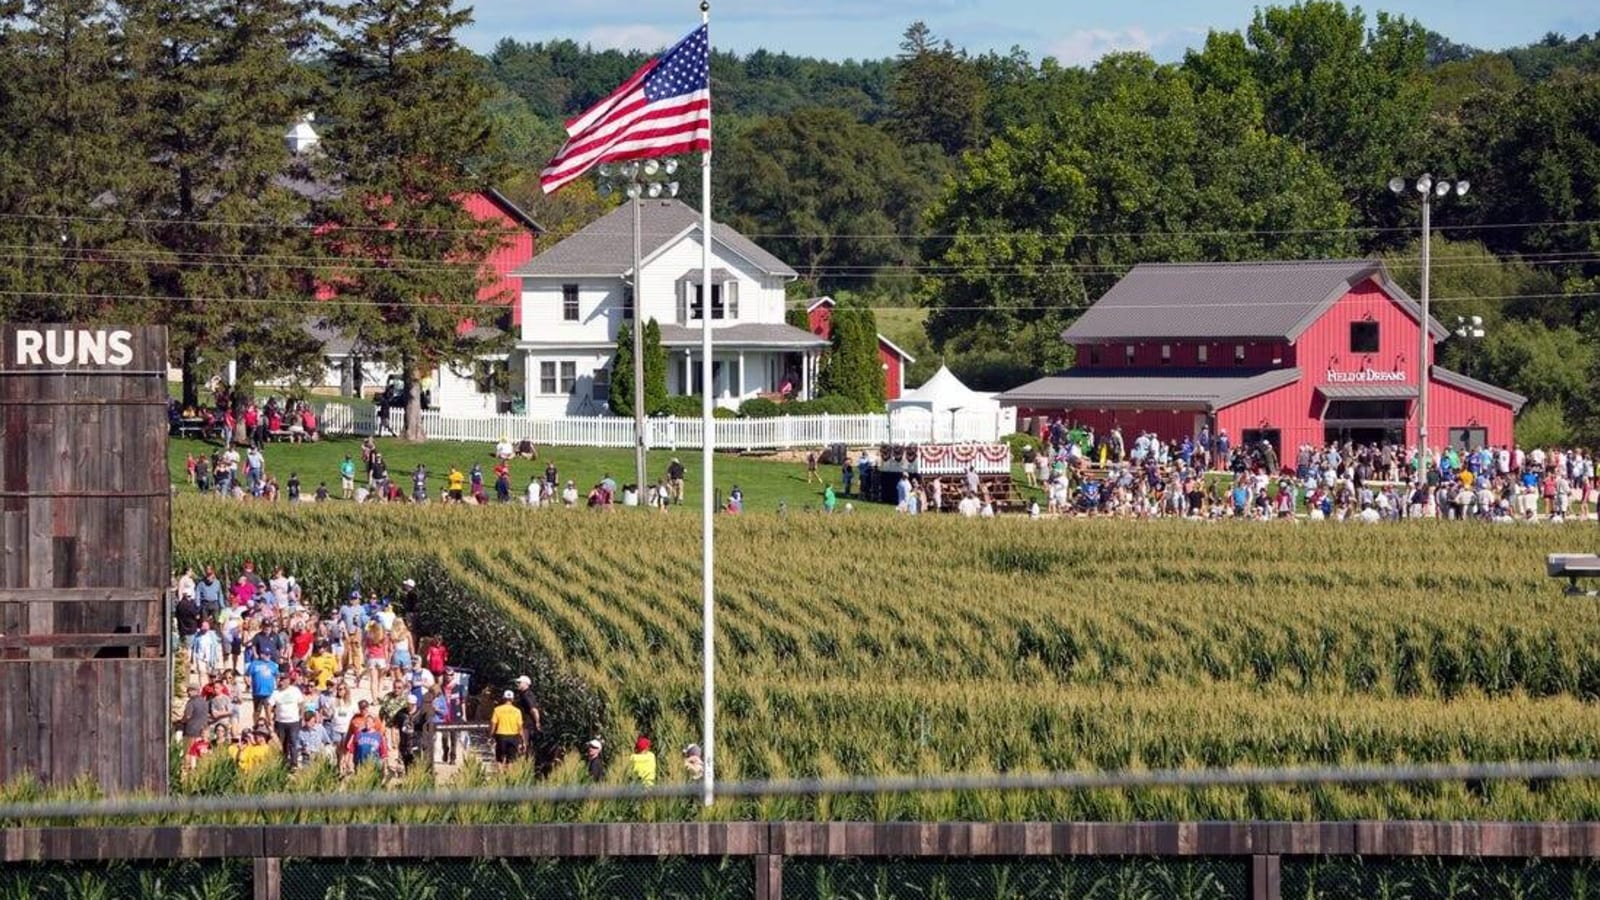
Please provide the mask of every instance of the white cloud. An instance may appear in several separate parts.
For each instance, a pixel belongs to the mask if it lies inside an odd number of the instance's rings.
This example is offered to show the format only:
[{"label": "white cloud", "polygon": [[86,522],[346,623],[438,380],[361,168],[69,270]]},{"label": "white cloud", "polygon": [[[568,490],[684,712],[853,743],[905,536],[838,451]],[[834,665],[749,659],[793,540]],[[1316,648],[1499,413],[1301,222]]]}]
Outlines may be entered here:
[{"label": "white cloud", "polygon": [[1206,29],[1187,27],[1151,32],[1139,25],[1121,29],[1092,28],[1075,30],[1049,44],[1045,51],[1064,65],[1089,66],[1107,54],[1114,52],[1142,52],[1159,58],[1179,56],[1182,50],[1203,41]]},{"label": "white cloud", "polygon": [[655,25],[638,23],[634,24],[602,25],[589,28],[577,39],[579,44],[588,44],[598,49],[639,50],[650,52],[660,50],[673,44],[681,35]]},{"label": "white cloud", "polygon": [[1136,26],[1125,29],[1106,29],[1100,28],[1078,29],[1051,43],[1046,51],[1058,59],[1062,64],[1072,66],[1086,66],[1092,64],[1108,53],[1122,51],[1150,52],[1156,41],[1142,28]]}]

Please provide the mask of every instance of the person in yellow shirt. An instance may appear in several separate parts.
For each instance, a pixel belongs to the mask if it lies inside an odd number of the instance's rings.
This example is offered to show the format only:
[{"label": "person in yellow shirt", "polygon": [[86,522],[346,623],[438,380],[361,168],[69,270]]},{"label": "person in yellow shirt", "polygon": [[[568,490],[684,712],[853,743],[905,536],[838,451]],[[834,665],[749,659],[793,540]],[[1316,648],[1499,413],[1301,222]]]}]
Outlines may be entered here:
[{"label": "person in yellow shirt", "polygon": [[338,669],[338,662],[328,645],[324,643],[319,645],[318,650],[306,661],[306,667],[315,682],[319,692],[327,689]]},{"label": "person in yellow shirt", "polygon": [[629,758],[629,775],[631,779],[647,787],[654,786],[657,779],[657,759],[651,748],[651,741],[646,737],[641,736],[636,740],[635,751]]},{"label": "person in yellow shirt", "polygon": [[462,502],[463,494],[464,475],[457,466],[452,465],[447,476],[448,495],[450,500],[454,502]]},{"label": "person in yellow shirt", "polygon": [[493,709],[490,722],[490,730],[494,741],[496,762],[504,766],[513,763],[518,757],[523,735],[523,714],[514,701],[515,694],[509,689],[502,693],[502,702]]},{"label": "person in yellow shirt", "polygon": [[250,733],[249,742],[238,753],[238,763],[242,772],[248,774],[260,768],[275,756],[266,739],[259,730]]}]

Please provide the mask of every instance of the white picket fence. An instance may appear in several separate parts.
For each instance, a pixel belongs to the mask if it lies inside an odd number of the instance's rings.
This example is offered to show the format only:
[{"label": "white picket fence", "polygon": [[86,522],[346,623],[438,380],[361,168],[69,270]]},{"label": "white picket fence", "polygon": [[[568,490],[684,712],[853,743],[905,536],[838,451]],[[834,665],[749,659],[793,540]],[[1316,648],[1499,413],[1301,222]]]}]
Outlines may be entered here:
[{"label": "white picket fence", "polygon": [[[1014,430],[1014,411],[1007,409],[997,414],[974,411],[935,416],[888,414],[789,416],[755,419],[717,419],[713,421],[714,447],[727,450],[761,450],[821,447],[833,444],[868,446],[883,444],[991,442]],[[476,417],[446,416],[434,411],[422,412],[424,433],[428,439],[496,443],[503,435],[514,442],[529,438],[538,446],[574,446],[632,448],[636,439],[632,418],[608,416],[541,418],[512,414]],[[700,418],[685,419],[670,417],[647,418],[647,446],[664,449],[701,448],[703,430]],[[375,412],[331,401],[322,412],[322,430],[330,434],[376,434],[379,424]],[[396,433],[404,429],[404,411],[393,410],[388,423]]]}]

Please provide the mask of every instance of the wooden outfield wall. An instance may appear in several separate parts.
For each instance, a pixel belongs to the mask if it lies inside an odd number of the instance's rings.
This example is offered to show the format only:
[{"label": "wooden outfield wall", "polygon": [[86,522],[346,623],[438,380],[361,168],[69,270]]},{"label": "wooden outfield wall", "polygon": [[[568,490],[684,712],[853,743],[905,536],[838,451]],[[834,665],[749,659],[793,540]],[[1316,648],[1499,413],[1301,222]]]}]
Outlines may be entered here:
[{"label": "wooden outfield wall", "polygon": [[1246,867],[1240,896],[1253,900],[1281,900],[1284,864],[1320,857],[1359,858],[1367,863],[1425,857],[1448,866],[1452,861],[1583,862],[1600,859],[1600,823],[1357,822],[1305,823],[824,823],[656,823],[507,825],[335,825],[58,828],[17,827],[0,830],[0,873],[17,865],[163,860],[247,860],[250,895],[257,900],[294,900],[281,888],[285,864],[374,860],[423,866],[482,859],[600,859],[709,858],[742,860],[751,867],[753,900],[784,900],[784,864],[845,864],[887,859],[986,862],[1102,858],[1111,866],[1138,859],[1210,859]]},{"label": "wooden outfield wall", "polygon": [[166,333],[164,328],[8,324],[0,329],[0,666],[0,784],[26,773],[56,785],[87,776],[111,793],[140,789],[165,790],[167,782],[166,728],[171,694],[164,592],[170,580],[170,489],[167,465]]}]

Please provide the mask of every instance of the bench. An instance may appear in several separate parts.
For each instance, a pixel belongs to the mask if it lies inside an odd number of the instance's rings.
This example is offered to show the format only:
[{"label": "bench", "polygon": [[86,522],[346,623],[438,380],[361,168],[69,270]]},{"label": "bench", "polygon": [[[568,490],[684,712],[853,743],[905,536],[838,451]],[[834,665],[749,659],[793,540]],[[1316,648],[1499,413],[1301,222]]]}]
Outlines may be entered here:
[{"label": "bench", "polygon": [[1568,585],[1564,593],[1569,595],[1600,596],[1600,590],[1584,590],[1578,586],[1579,579],[1600,578],[1600,556],[1593,554],[1549,554],[1547,558],[1547,576],[1568,579]]}]

